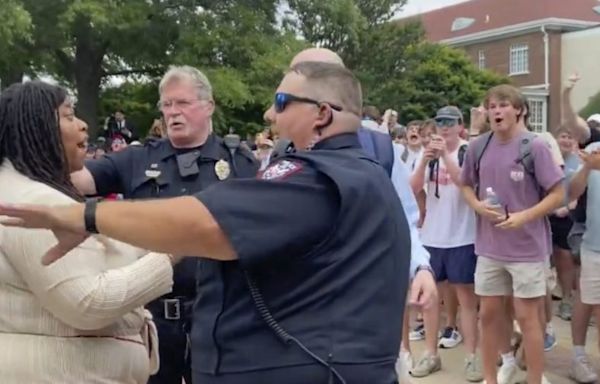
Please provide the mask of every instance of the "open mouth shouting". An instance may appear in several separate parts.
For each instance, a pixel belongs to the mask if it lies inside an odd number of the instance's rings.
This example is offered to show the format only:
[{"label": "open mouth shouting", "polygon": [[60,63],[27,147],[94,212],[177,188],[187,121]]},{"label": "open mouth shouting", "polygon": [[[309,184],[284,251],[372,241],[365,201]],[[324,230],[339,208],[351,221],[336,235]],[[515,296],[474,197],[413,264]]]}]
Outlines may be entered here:
[{"label": "open mouth shouting", "polygon": [[86,135],[85,139],[78,143],[77,142],[77,147],[82,150],[85,151],[87,151],[88,145],[88,138]]}]

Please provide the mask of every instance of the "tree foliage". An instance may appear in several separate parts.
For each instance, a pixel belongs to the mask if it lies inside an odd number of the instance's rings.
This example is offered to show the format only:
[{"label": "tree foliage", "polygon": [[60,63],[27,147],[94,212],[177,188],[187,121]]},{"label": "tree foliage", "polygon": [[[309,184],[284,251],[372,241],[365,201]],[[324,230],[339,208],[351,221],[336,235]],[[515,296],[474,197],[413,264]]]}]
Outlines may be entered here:
[{"label": "tree foliage", "polygon": [[31,42],[33,25],[30,15],[18,0],[5,0],[0,8],[0,85],[4,86],[13,82],[20,81],[24,72],[21,68],[26,68],[29,61],[29,53],[27,49]]},{"label": "tree foliage", "polygon": [[580,113],[578,114],[586,119],[592,115],[598,113],[600,110],[600,92],[598,92],[590,98],[588,102],[584,108],[579,112]]},{"label": "tree foliage", "polygon": [[0,77],[3,87],[27,74],[32,77],[48,75],[69,87],[77,94],[78,114],[88,121],[93,131],[115,108],[122,108],[143,131],[157,114],[158,80],[170,64],[185,64],[194,66],[205,72],[212,82],[217,105],[214,126],[220,134],[232,130],[244,134],[262,129],[262,114],[272,99],[273,92],[294,54],[309,45],[328,47],[339,53],[347,65],[356,72],[363,84],[366,101],[382,108],[392,107],[400,111],[403,119],[428,116],[442,104],[451,103],[466,107],[475,104],[485,88],[504,80],[489,73],[477,71],[461,51],[424,42],[424,34],[419,24],[390,22],[393,14],[405,4],[406,0],[156,0],[4,0],[0,12],[0,51],[7,54],[0,55]]}]

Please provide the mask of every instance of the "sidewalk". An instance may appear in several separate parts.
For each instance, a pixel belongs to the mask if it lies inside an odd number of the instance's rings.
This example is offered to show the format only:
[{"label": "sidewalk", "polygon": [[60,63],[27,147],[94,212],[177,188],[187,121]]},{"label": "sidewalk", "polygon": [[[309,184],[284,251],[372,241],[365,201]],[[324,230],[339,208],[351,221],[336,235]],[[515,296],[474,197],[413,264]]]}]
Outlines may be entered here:
[{"label": "sidewalk", "polygon": [[[572,357],[572,351],[570,331],[570,322],[565,321],[555,316],[553,319],[553,326],[557,336],[558,344],[554,349],[546,354],[546,376],[552,384],[573,384],[574,382],[568,378],[568,373]],[[450,350],[440,349],[440,355],[442,359],[442,370],[428,377],[419,379],[412,377],[412,384],[436,384],[440,383],[447,384],[462,384],[467,383],[463,376],[464,356],[462,345]],[[598,351],[598,335],[595,327],[588,327],[587,345],[586,349],[590,358],[598,373],[600,374],[600,354]],[[411,342],[411,347],[415,358],[421,355],[424,345],[424,341]],[[519,380],[525,380],[525,372],[520,372],[516,379]]]}]

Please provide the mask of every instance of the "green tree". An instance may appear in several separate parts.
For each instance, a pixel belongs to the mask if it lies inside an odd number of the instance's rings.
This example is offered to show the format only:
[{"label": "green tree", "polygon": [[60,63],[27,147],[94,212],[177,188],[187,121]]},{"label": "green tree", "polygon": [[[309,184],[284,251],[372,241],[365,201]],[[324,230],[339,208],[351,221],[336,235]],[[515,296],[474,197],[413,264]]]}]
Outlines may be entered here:
[{"label": "green tree", "polygon": [[0,88],[4,87],[21,80],[28,67],[28,56],[27,47],[31,41],[32,27],[32,22],[29,13],[25,10],[20,2],[16,0],[4,0],[0,9]]},{"label": "green tree", "polygon": [[172,62],[193,65],[205,71],[213,84],[217,108],[213,123],[217,133],[227,133],[230,129],[242,135],[256,132],[262,129],[262,115],[266,106],[271,102],[273,92],[293,55],[304,47],[305,43],[297,39],[292,33],[279,29],[276,24],[274,2],[260,1],[229,1],[209,9],[210,13],[200,15],[201,22],[195,19],[184,22],[180,38],[175,48]]},{"label": "green tree", "polygon": [[189,0],[64,0],[49,1],[28,0],[10,0],[22,6],[33,22],[33,35],[30,44],[20,44],[25,48],[23,65],[19,67],[22,72],[28,71],[33,75],[48,74],[76,90],[78,101],[78,114],[89,123],[93,133],[103,121],[98,107],[101,86],[112,88],[112,76],[125,76],[127,80],[153,82],[171,64],[189,64],[200,68],[208,74],[214,84],[216,96],[220,106],[216,118],[217,128],[224,130],[232,126],[243,131],[247,129],[242,122],[250,115],[256,117],[266,103],[266,89],[275,85],[284,66],[284,62],[301,44],[294,36],[277,29],[277,0],[213,1]]},{"label": "green tree", "polygon": [[404,5],[406,1],[375,0],[335,0],[326,2],[314,0],[292,0],[288,2],[295,16],[288,25],[297,31],[312,44],[329,48],[340,54],[346,65],[356,73],[362,83],[365,102],[383,109],[392,108],[400,112],[402,121],[429,117],[440,107],[450,103],[467,110],[478,103],[487,88],[508,80],[487,71],[479,71],[462,51],[445,46],[426,42],[422,25],[418,22],[390,22],[392,14]]},{"label": "green tree", "polygon": [[600,113],[600,92],[598,92],[590,98],[588,102],[584,108],[579,112],[579,115],[587,119],[587,118],[593,114]]},{"label": "green tree", "polygon": [[129,120],[134,122],[138,133],[141,138],[145,137],[155,118],[160,116],[157,106],[158,92],[158,80],[153,81],[133,82],[128,82],[118,86],[104,87],[100,95],[99,116],[108,116],[113,113],[118,109],[123,109],[126,113]]},{"label": "green tree", "polygon": [[312,0],[288,0],[291,11],[286,20],[286,25],[296,32],[301,34],[305,39],[313,44],[331,49],[341,55],[345,60],[355,55],[362,54],[363,44],[363,36],[370,33],[370,29],[375,25],[387,22],[395,12],[399,10],[406,2],[406,0],[333,0],[326,1]]},{"label": "green tree", "polygon": [[99,123],[98,114],[99,93],[101,84],[109,79],[111,75],[146,74],[160,71],[166,58],[170,41],[177,36],[177,9],[171,8],[168,2],[161,1],[131,0],[66,0],[52,1],[22,0],[25,8],[31,16],[35,27],[34,46],[41,54],[38,60],[41,72],[47,72],[65,84],[76,88],[78,114],[88,122],[92,131],[95,131]]},{"label": "green tree", "polygon": [[470,108],[479,104],[487,89],[495,85],[508,82],[508,79],[489,71],[479,71],[463,51],[446,46],[424,42],[420,42],[406,48],[403,53],[403,67],[386,72],[386,78],[379,78],[373,76],[367,86],[367,101],[382,108],[392,108],[398,110],[402,121],[406,123],[411,120],[432,117],[436,110],[445,105],[456,105],[462,109],[467,117]]}]

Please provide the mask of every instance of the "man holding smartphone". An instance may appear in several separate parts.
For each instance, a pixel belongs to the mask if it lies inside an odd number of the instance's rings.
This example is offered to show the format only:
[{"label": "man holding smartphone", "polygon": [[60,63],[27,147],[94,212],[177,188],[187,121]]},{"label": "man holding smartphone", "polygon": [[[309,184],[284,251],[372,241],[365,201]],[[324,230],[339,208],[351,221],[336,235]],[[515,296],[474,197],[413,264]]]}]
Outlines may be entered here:
[{"label": "man holding smartphone", "polygon": [[[411,181],[414,191],[418,192],[425,185],[427,194],[426,205],[426,214],[421,233],[423,243],[431,255],[430,261],[439,284],[446,281],[450,284],[446,289],[455,289],[460,306],[461,329],[464,334],[466,352],[465,377],[467,381],[476,382],[483,380],[480,361],[476,355],[477,335],[477,302],[473,287],[476,262],[474,249],[476,222],[474,211],[468,206],[461,193],[460,182],[461,168],[468,143],[460,138],[460,133],[464,130],[462,113],[459,108],[451,105],[439,109],[435,117],[436,133],[432,138],[414,172]],[[413,376],[425,376],[438,370],[442,365],[436,350],[428,350],[413,371]],[[442,348],[454,348],[464,339],[456,328],[456,315],[449,319],[437,345]],[[436,306],[431,312],[425,314],[426,318],[431,316],[437,327],[440,320],[440,310]]]}]

